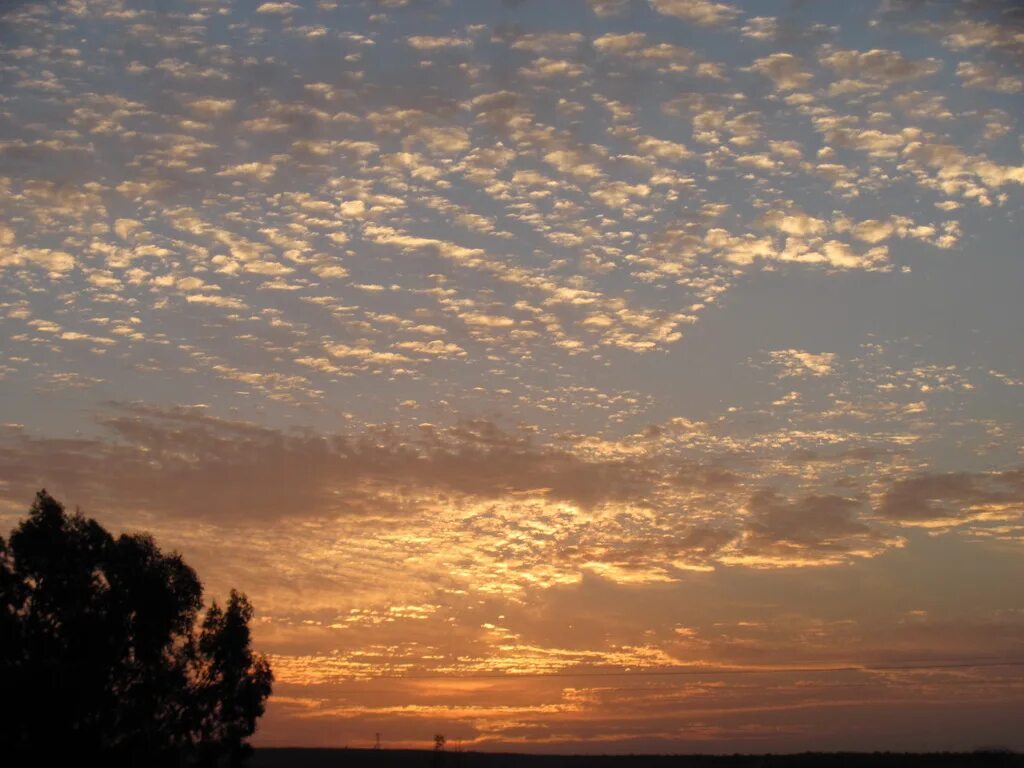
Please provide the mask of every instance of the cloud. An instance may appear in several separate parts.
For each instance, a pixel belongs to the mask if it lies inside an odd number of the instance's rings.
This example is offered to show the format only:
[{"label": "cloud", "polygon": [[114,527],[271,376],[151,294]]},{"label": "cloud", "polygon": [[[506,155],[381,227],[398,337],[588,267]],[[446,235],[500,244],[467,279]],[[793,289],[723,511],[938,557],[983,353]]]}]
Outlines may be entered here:
[{"label": "cloud", "polygon": [[834,564],[852,557],[873,557],[894,546],[901,546],[901,540],[884,534],[864,521],[865,505],[860,501],[833,495],[812,495],[790,500],[772,491],[759,491],[751,496],[748,502],[749,516],[746,521],[741,538],[736,547],[737,554],[728,556],[725,561],[757,566]]},{"label": "cloud", "polygon": [[[733,264],[745,266],[757,263],[776,262],[823,266],[843,270],[851,269],[880,270],[887,268],[889,260],[887,246],[877,246],[864,252],[857,252],[848,244],[839,240],[828,240],[791,235],[781,244],[771,236],[759,237],[753,234],[735,235],[722,228],[715,227],[708,230],[704,238],[704,244],[713,255]],[[795,218],[787,223],[785,215],[776,219],[769,214],[768,220],[775,228],[788,227],[794,229],[804,226],[814,226],[809,222],[803,222]]]},{"label": "cloud", "polygon": [[261,181],[267,181],[273,177],[278,169],[274,163],[249,162],[227,167],[217,173],[218,176],[241,177],[246,177]]},{"label": "cloud", "polygon": [[903,133],[888,132],[873,128],[867,129],[838,127],[825,131],[826,140],[831,145],[839,147],[856,149],[874,157],[886,159],[892,159],[898,156],[899,151],[908,143],[910,136]]},{"label": "cloud", "polygon": [[466,38],[447,36],[424,36],[418,35],[405,38],[408,45],[418,50],[423,50],[430,51],[457,48],[467,48],[472,46],[472,41]]},{"label": "cloud", "polygon": [[958,64],[956,74],[962,81],[965,88],[979,88],[1004,93],[1019,93],[1024,91],[1024,78],[1010,74],[1005,74],[995,64],[988,62],[973,62],[963,61]]},{"label": "cloud", "polygon": [[770,357],[773,362],[783,367],[785,376],[824,376],[833,372],[836,355],[832,353],[812,353],[805,350],[788,349],[770,351]]},{"label": "cloud", "polygon": [[257,6],[256,13],[270,15],[288,15],[301,8],[299,5],[289,2],[265,2]]},{"label": "cloud", "polygon": [[189,108],[194,112],[203,117],[210,117],[217,118],[229,113],[235,109],[236,101],[232,99],[203,98],[189,102]]},{"label": "cloud", "polygon": [[538,54],[551,54],[555,53],[564,54],[571,53],[577,50],[585,38],[580,32],[532,32],[516,36],[509,46],[514,50],[523,50]]},{"label": "cloud", "polygon": [[710,0],[650,0],[651,5],[657,13],[676,17],[688,22],[702,26],[719,26],[730,22],[740,14],[739,9],[729,3],[717,2]]},{"label": "cloud", "polygon": [[618,56],[638,66],[647,66],[656,68],[660,72],[683,72],[690,68],[699,58],[696,52],[689,48],[666,43],[646,45],[646,33],[631,32],[619,34],[609,33],[595,39],[592,44],[595,49],[602,54]]},{"label": "cloud", "polygon": [[[444,427],[424,423],[411,430],[385,426],[340,434],[280,430],[208,416],[198,408],[111,404],[96,420],[104,433],[94,437],[45,438],[9,426],[0,435],[0,469],[6,479],[3,498],[16,500],[44,487],[91,513],[127,519],[149,516],[171,525],[186,519],[198,524],[235,529],[291,522],[355,525],[387,519],[392,529],[434,537],[434,525],[462,527],[480,557],[500,557],[513,540],[526,578],[577,579],[585,568],[625,583],[675,580],[681,571],[712,569],[717,562],[755,567],[827,566],[858,557],[870,557],[901,542],[866,523],[862,502],[825,493],[788,500],[780,489],[764,488],[750,496],[746,490],[752,479],[707,460],[688,459],[656,447],[672,435],[695,434],[692,426],[669,426],[647,433],[642,442],[594,451],[582,442],[575,450],[534,440],[528,431],[509,432],[482,418]],[[399,346],[405,353],[444,357],[461,355],[455,345],[435,341]],[[1015,486],[1019,498],[1024,480],[1006,475],[997,481]],[[224,370],[242,382],[249,373]],[[893,491],[903,499],[914,491]]]},{"label": "cloud", "polygon": [[526,78],[540,80],[559,77],[574,78],[581,76],[585,70],[584,66],[577,62],[565,59],[554,59],[542,56],[537,58],[529,65],[520,68],[519,73]]},{"label": "cloud", "polygon": [[1019,54],[1024,50],[1024,32],[1019,21],[1011,14],[1005,14],[1003,23],[967,18],[962,18],[945,21],[921,24],[917,27],[923,31],[935,33],[942,37],[944,45],[953,50],[963,50],[978,48],[1000,49]]},{"label": "cloud", "polygon": [[779,31],[779,27],[778,20],[774,17],[751,17],[741,29],[741,34],[745,37],[758,40],[770,40],[775,39]]},{"label": "cloud", "polygon": [[409,341],[396,343],[394,347],[412,352],[439,358],[443,358],[466,357],[466,351],[461,347],[456,344],[436,339],[428,342],[420,341]]},{"label": "cloud", "polygon": [[56,277],[71,272],[75,267],[76,261],[73,255],[64,251],[54,250],[43,248],[30,248],[26,247],[12,248],[0,245],[0,268],[7,267],[23,267],[30,266],[44,269],[52,276]]},{"label": "cloud", "polygon": [[1024,518],[1024,468],[992,472],[965,472],[924,474],[896,481],[885,491],[877,510],[881,518],[909,525],[920,525],[928,527],[956,526],[972,521],[990,521],[1011,520],[1019,522]]},{"label": "cloud", "polygon": [[765,226],[789,235],[808,236],[814,236],[821,235],[827,232],[828,226],[826,222],[799,210],[783,211],[774,210],[768,213],[762,218]]},{"label": "cloud", "polygon": [[594,13],[600,17],[606,17],[615,16],[621,14],[627,10],[633,0],[587,0],[588,5]]},{"label": "cloud", "polygon": [[833,50],[826,45],[820,57],[820,62],[844,78],[859,78],[887,85],[931,76],[941,69],[942,63],[939,59],[931,58],[913,60],[905,58],[900,52],[884,49],[874,49],[863,52],[852,50]]},{"label": "cloud", "polygon": [[232,298],[218,295],[190,294],[185,297],[186,302],[190,304],[200,304],[228,309],[244,309],[245,305],[240,299]]},{"label": "cloud", "polygon": [[631,32],[622,34],[608,33],[595,39],[592,44],[594,48],[603,53],[621,54],[636,50],[645,44],[648,35],[642,32]]},{"label": "cloud", "polygon": [[[449,441],[401,441],[385,435],[356,438],[299,433],[290,434],[252,424],[207,417],[198,409],[181,408],[165,410],[124,404],[99,417],[99,422],[112,438],[46,439],[8,431],[0,448],[0,461],[6,478],[11,478],[10,495],[28,498],[40,487],[60,488],[61,493],[91,507],[136,510],[227,524],[286,518],[326,518],[357,514],[373,516],[415,514],[417,497],[446,493],[493,499],[527,493],[586,506],[634,499],[650,481],[646,469],[629,461],[590,461],[559,450],[542,448],[480,420],[451,430]],[[434,352],[453,354],[454,348],[426,346]],[[363,356],[359,349],[344,348],[338,354]]]},{"label": "cloud", "polygon": [[802,60],[793,54],[780,52],[756,59],[748,69],[762,74],[772,80],[776,89],[782,91],[804,89],[810,84],[814,76],[812,72],[805,70]]},{"label": "cloud", "polygon": [[[9,57],[18,98],[39,106],[39,119],[18,124],[0,147],[6,165],[0,188],[11,213],[0,226],[0,264],[41,325],[24,324],[12,313],[10,335],[25,361],[0,374],[45,387],[55,345],[95,356],[100,369],[113,339],[120,364],[152,370],[151,344],[169,350],[181,380],[211,392],[211,412],[233,405],[238,392],[283,407],[304,398],[326,409],[342,376],[355,392],[389,393],[400,377],[423,388],[422,402],[479,404],[493,395],[518,415],[580,413],[565,419],[592,431],[597,417],[614,430],[659,404],[646,383],[621,393],[598,381],[606,365],[621,369],[623,350],[677,365],[682,333],[751,271],[815,269],[824,281],[830,270],[896,271],[901,237],[947,248],[972,234],[935,213],[967,204],[1008,205],[1024,177],[1003,142],[980,152],[964,143],[983,120],[989,138],[1013,133],[1013,114],[988,107],[1003,97],[974,92],[979,108],[966,115],[936,77],[914,91],[938,66],[909,44],[900,50],[816,50],[839,100],[825,104],[806,91],[821,77],[805,48],[761,54],[786,25],[769,17],[745,18],[741,4],[675,0],[588,3],[598,15],[624,15],[588,41],[587,25],[497,29],[487,43],[511,49],[498,58],[464,55],[490,28],[427,1],[368,4],[371,10],[428,7],[436,24],[418,29],[398,14],[338,34],[343,70],[324,70],[316,56],[275,63],[265,54],[294,33],[288,15],[331,11],[281,2],[245,7],[236,51],[200,46],[203,18],[175,31],[124,14],[95,19],[111,35],[134,35],[197,53],[188,63],[157,51],[127,63],[131,99],[88,51],[19,48]],[[675,509],[694,515],[673,476],[680,457],[659,455],[653,465],[636,460],[636,516]],[[814,407],[808,388],[834,381],[839,360],[796,347],[773,353],[786,378],[805,376],[794,412]],[[933,418],[935,404],[917,392],[909,402],[850,404],[849,419]],[[979,59],[956,68],[964,86],[1014,93],[1013,70]],[[716,82],[696,82],[725,23],[747,40]],[[1013,42],[1008,33],[960,25],[963,45],[1002,56]],[[80,325],[38,299],[47,274],[70,286]],[[577,387],[570,395],[541,393],[525,371],[535,364]],[[540,442],[529,451],[567,465],[577,460],[590,473],[592,457]],[[77,91],[45,72],[81,71],[91,87]],[[417,53],[451,48],[460,53],[444,68]],[[639,31],[634,24],[649,6],[665,27]],[[536,496],[581,504],[578,492],[537,490]],[[763,74],[778,93],[763,92],[736,71]],[[693,468],[692,491],[707,490],[711,481]],[[72,30],[79,21],[58,4],[53,11]],[[790,394],[772,392],[750,408],[781,402]],[[750,209],[732,200],[738,187],[751,192]],[[704,27],[704,36],[686,33],[675,19]],[[880,95],[888,83],[911,84],[893,96]],[[267,27],[255,9],[287,20]],[[594,507],[628,503],[607,493]],[[640,80],[655,99],[634,98]],[[435,455],[406,436],[424,461]],[[735,518],[715,530],[736,533]],[[221,122],[239,118],[237,135]],[[118,444],[110,433],[97,449]]]}]

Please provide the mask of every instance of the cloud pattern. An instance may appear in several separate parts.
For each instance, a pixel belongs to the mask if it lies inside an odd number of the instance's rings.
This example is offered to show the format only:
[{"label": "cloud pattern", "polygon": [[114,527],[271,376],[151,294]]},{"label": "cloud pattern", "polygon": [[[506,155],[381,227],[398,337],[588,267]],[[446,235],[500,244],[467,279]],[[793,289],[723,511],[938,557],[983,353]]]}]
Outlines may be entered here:
[{"label": "cloud pattern", "polygon": [[[1024,540],[1020,311],[1011,300],[1024,177],[1020,135],[1024,26],[1012,3],[881,2],[870,14],[823,3],[692,0],[570,0],[555,18],[538,2],[391,0],[244,3],[10,2],[0,13],[0,302],[1,346],[0,515],[13,523],[39,486],[118,526],[148,529],[193,559],[214,590],[243,585],[262,612],[259,630],[283,682],[266,724],[264,743],[357,744],[381,729],[415,745],[442,728],[471,745],[615,750],[845,748],[867,737],[896,749],[930,738],[879,702],[944,707],[951,732],[1002,743],[1013,728],[996,713],[1022,698],[1022,680],[1001,669],[920,672],[867,669],[908,659],[1019,655],[1023,607],[1002,589]],[[672,668],[706,672],[678,683],[585,675]],[[808,713],[827,700],[864,713],[842,729]],[[794,660],[860,671],[772,674]],[[714,676],[722,664],[759,677]],[[849,597],[867,584],[878,604]]]}]

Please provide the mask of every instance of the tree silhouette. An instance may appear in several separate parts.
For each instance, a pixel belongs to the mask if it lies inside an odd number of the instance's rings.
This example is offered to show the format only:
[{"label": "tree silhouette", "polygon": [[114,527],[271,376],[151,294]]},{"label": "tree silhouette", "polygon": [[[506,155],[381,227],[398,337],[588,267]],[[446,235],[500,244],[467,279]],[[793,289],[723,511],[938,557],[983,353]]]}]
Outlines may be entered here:
[{"label": "tree silhouette", "polygon": [[60,503],[40,490],[28,515],[5,542],[0,536],[0,673],[4,688],[0,701],[0,744],[7,754],[47,765],[57,754],[74,754],[77,762],[111,765],[240,765],[250,748],[243,741],[252,734],[271,689],[272,675],[266,660],[251,651],[249,625],[253,610],[244,595],[232,591],[226,610],[212,604],[198,632],[195,626],[202,607],[202,587],[194,571],[176,554],[164,555],[149,535],[125,534],[115,538],[93,519],[67,514]]},{"label": "tree silhouette", "polygon": [[254,656],[251,650],[249,623],[254,612],[245,595],[232,590],[226,609],[221,610],[215,602],[206,614],[198,642],[201,665],[201,743],[204,747],[202,765],[213,764],[219,752],[224,750],[231,766],[240,765],[251,749],[243,740],[255,731],[256,720],[263,712],[263,704],[270,691],[271,671],[266,659]]}]

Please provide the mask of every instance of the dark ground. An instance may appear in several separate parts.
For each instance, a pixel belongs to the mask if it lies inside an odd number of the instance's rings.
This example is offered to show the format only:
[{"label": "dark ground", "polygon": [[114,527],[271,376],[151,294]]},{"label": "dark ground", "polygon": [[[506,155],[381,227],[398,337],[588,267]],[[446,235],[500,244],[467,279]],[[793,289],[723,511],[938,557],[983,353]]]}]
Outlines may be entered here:
[{"label": "dark ground", "polygon": [[449,751],[439,754],[430,751],[337,749],[266,749],[257,749],[249,765],[254,768],[379,768],[570,768],[789,768],[883,768],[908,766],[918,768],[1024,767],[1024,755],[996,752],[911,754],[895,753],[808,753],[792,755],[751,755],[717,756],[692,755],[592,756],[528,755]]}]

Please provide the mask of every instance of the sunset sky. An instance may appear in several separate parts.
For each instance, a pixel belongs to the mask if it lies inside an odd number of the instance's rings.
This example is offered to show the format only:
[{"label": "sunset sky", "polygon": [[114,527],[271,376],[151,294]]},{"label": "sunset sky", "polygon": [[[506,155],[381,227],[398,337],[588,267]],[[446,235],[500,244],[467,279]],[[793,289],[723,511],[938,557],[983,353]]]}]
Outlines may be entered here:
[{"label": "sunset sky", "polygon": [[255,646],[270,655],[277,681],[256,745],[347,746],[430,746],[435,732],[468,749],[585,752],[1024,748],[1024,133],[1024,16],[1017,2],[931,0],[291,0],[5,0],[0,9],[0,529],[6,535],[42,487],[114,530],[146,530],[196,568],[211,598],[240,588],[256,605]]}]

